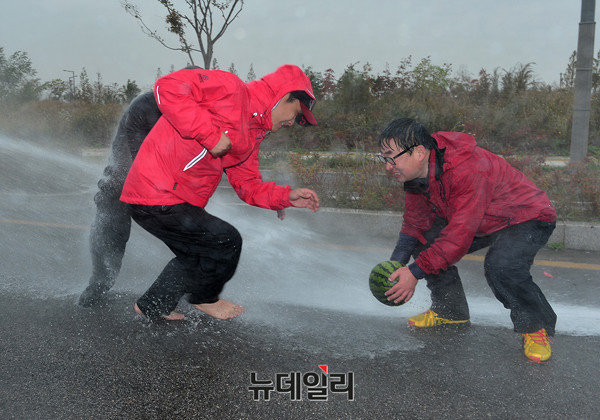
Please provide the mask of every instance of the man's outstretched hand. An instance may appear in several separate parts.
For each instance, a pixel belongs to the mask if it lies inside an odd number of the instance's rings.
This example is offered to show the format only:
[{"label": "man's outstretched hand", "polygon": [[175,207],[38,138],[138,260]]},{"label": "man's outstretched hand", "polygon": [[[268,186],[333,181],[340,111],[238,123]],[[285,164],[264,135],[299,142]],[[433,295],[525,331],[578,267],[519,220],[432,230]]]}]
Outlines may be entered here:
[{"label": "man's outstretched hand", "polygon": [[290,191],[289,195],[289,199],[291,203],[294,207],[302,207],[310,209],[314,212],[318,210],[320,203],[317,194],[313,191],[309,189],[305,188],[298,188]]}]

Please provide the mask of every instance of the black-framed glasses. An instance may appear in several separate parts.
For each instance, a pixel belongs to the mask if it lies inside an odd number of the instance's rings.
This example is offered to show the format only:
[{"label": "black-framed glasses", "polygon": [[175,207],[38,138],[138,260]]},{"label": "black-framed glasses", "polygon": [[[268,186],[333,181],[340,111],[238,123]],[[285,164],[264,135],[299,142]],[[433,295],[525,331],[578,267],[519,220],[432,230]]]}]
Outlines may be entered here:
[{"label": "black-framed glasses", "polygon": [[410,151],[415,146],[410,146],[410,147],[406,149],[398,154],[392,157],[384,156],[380,154],[377,155],[378,160],[382,163],[387,164],[385,163],[390,163],[391,165],[395,165],[395,159]]}]

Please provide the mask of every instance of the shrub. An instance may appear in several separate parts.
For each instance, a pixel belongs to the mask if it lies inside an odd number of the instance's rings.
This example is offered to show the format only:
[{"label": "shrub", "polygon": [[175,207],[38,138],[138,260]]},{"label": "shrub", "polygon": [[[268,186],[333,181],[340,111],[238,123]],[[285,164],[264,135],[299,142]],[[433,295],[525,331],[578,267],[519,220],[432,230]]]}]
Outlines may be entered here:
[{"label": "shrub", "polygon": [[304,159],[300,154],[291,154],[288,163],[299,184],[315,190],[320,197],[324,206],[370,210],[378,210],[401,211],[404,207],[404,192],[401,185],[396,183],[385,173],[384,168],[380,163],[367,156],[345,157],[337,157],[333,159],[322,158],[316,153]]},{"label": "shrub", "polygon": [[122,106],[118,104],[108,104],[104,105],[100,104],[84,104],[76,108],[73,117],[72,128],[73,134],[82,138],[88,146],[96,147],[100,147],[109,145],[111,141],[113,132],[119,117],[122,110]]},{"label": "shrub", "polygon": [[3,107],[0,113],[0,127],[2,131],[9,135],[43,143],[51,141],[61,143],[74,149],[79,149],[83,147],[106,147],[111,143],[113,134],[117,123],[123,110],[123,104],[102,104],[70,103],[53,100],[32,102],[18,106]]}]

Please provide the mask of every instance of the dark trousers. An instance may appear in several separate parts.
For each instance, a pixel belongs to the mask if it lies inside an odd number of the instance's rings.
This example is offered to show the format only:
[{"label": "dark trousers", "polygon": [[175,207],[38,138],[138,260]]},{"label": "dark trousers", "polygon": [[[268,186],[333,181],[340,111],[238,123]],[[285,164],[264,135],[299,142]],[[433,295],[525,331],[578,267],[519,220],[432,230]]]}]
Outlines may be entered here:
[{"label": "dark trousers", "polygon": [[176,306],[183,295],[189,293],[189,302],[195,304],[216,302],[225,284],[233,275],[237,267],[242,247],[242,238],[238,231],[230,224],[208,213],[202,208],[185,203],[171,206],[155,206],[131,205],[132,218],[143,228],[164,242],[175,255],[148,290],[137,302],[138,306],[144,314],[152,318],[169,314]]},{"label": "dark trousers", "polygon": [[120,270],[125,248],[130,235],[131,219],[129,205],[119,200],[127,174],[132,164],[133,159],[122,136],[117,136],[113,144],[108,164],[104,171],[104,176],[98,183],[99,190],[94,197],[96,208],[96,214],[91,226],[89,241],[90,250],[92,261],[92,273],[89,281],[90,285],[103,292],[109,290],[114,284]]},{"label": "dark trousers", "polygon": [[89,282],[89,287],[99,292],[105,292],[113,286],[120,270],[125,248],[130,235],[131,223],[131,218],[129,205],[120,201],[120,197],[128,172],[139,149],[144,139],[161,115],[155,102],[152,91],[138,96],[133,100],[121,119],[112,145],[108,163],[104,170],[102,179],[98,183],[99,190],[94,197],[96,212],[91,228],[89,241],[92,263],[92,272]]},{"label": "dark trousers", "polygon": [[[490,246],[484,261],[485,277],[495,296],[510,312],[515,331],[521,333],[530,333],[545,328],[549,336],[555,333],[556,315],[540,289],[533,281],[530,271],[535,255],[547,242],[555,227],[555,223],[533,220],[511,226],[484,237],[476,237],[468,251],[468,253]],[[436,275],[427,275],[425,278],[431,293],[432,304],[431,309],[444,318],[459,320],[469,318],[469,309],[461,281],[456,267],[452,266]],[[419,242],[413,253],[414,258],[431,245],[448,223],[443,219],[437,218],[432,228],[423,235],[428,242],[424,245]]]}]

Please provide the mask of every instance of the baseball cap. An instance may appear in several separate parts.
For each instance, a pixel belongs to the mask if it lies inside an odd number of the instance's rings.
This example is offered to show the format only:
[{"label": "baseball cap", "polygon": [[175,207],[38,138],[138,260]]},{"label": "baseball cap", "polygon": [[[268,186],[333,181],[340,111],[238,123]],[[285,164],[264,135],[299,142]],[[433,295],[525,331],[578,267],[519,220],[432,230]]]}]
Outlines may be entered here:
[{"label": "baseball cap", "polygon": [[303,126],[308,125],[318,125],[316,120],[312,112],[312,109],[316,101],[316,100],[312,98],[307,94],[300,99],[300,104],[302,112],[302,115],[299,115],[296,121],[299,125]]}]

